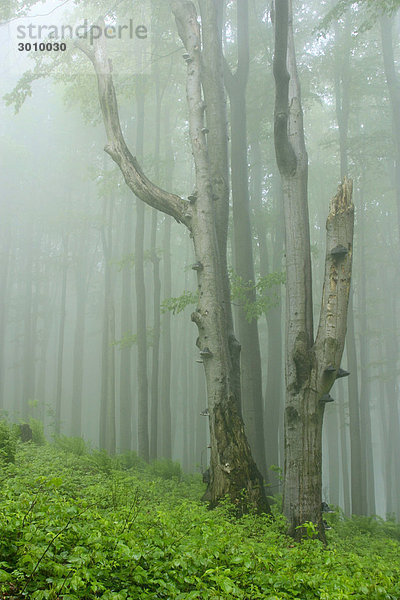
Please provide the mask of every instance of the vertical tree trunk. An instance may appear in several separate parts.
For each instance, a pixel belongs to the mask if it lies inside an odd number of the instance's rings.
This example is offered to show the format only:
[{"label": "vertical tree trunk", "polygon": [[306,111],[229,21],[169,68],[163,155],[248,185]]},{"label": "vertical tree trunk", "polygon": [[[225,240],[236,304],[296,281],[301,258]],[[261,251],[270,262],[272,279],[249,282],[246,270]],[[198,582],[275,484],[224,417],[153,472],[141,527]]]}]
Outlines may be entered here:
[{"label": "vertical tree trunk", "polygon": [[151,252],[153,267],[154,305],[153,334],[152,357],[151,392],[150,440],[150,459],[155,459],[158,455],[158,422],[159,400],[159,354],[160,346],[161,324],[160,306],[161,300],[160,260],[157,253],[157,247],[156,243],[157,237],[157,231],[158,215],[157,211],[153,209],[152,216],[151,245]]},{"label": "vertical tree trunk", "polygon": [[[131,450],[132,446],[132,385],[131,381],[132,361],[132,348],[130,344],[126,344],[121,347],[120,354],[120,411],[119,416],[120,432],[119,447],[122,452]],[[122,273],[121,319],[121,336],[132,334],[132,276],[130,260],[128,260],[124,265]],[[132,245],[133,231],[133,208],[131,198],[126,197],[124,203],[123,255],[124,259],[130,256],[133,251]]]},{"label": "vertical tree trunk", "polygon": [[[223,135],[214,138],[220,140],[224,165],[227,150],[226,119],[221,120],[219,115],[224,114],[223,91],[221,40],[216,19],[214,1],[203,0],[205,31],[202,41],[196,10],[193,3],[182,0],[171,0],[179,34],[185,46],[185,59],[187,63],[187,97],[189,109],[189,130],[196,171],[196,196],[193,204],[154,185],[144,174],[137,161],[128,150],[121,130],[114,87],[104,39],[97,40],[92,51],[81,42],[81,47],[92,61],[97,74],[100,103],[108,140],[106,150],[120,167],[127,183],[134,193],[151,206],[157,208],[183,222],[192,234],[196,259],[195,268],[198,278],[199,303],[191,317],[198,327],[199,336],[197,342],[203,361],[206,375],[211,441],[211,479],[207,494],[211,505],[216,505],[227,493],[242,511],[254,506],[258,511],[269,511],[261,476],[251,455],[239,409],[240,386],[238,364],[231,357],[237,343],[233,335],[226,260],[226,239],[228,210],[227,177],[221,175],[221,160],[215,164],[211,159],[211,151],[216,152],[217,148],[206,140],[207,131],[204,125],[205,104],[202,97],[202,85],[209,90],[210,105],[206,99],[208,131],[213,132],[212,121]],[[213,78],[201,79],[202,65],[210,64],[206,57],[215,56]],[[224,192],[224,203],[219,202],[221,188]]]},{"label": "vertical tree trunk", "polygon": [[[161,300],[160,261],[157,250],[157,239],[158,217],[157,211],[154,208],[152,212],[151,235],[151,246],[150,250],[153,267],[153,291],[154,295],[153,328],[152,363],[151,382],[150,445],[150,459],[157,459],[158,451],[158,439],[159,435],[158,430],[159,394],[159,363],[161,324],[160,306]],[[155,126],[154,173],[155,180],[158,184],[160,180],[160,148],[161,126],[161,104],[162,96],[160,88],[160,78],[158,62],[156,60],[155,67],[156,103]]]},{"label": "vertical tree trunk", "polygon": [[[137,369],[138,391],[138,447],[139,455],[147,461],[149,460],[149,437],[148,414],[148,384],[147,361],[147,337],[146,294],[144,272],[144,240],[145,218],[145,205],[137,198],[136,207],[137,216],[135,238],[135,284],[137,303],[136,321],[137,325],[137,342],[138,356]],[[136,142],[138,155],[143,157],[144,129],[144,121],[145,111],[144,106],[145,98],[143,90],[139,83],[136,89],[137,107],[137,123]]]},{"label": "vertical tree trunk", "polygon": [[[171,315],[169,310],[162,315],[162,357],[161,388],[162,394],[160,398],[161,410],[162,433],[161,437],[162,443],[162,457],[172,459],[172,435],[171,412],[171,364],[172,354],[171,331]],[[162,253],[163,259],[163,295],[164,299],[171,297],[172,291],[171,239],[171,220],[167,217],[164,222],[164,229]],[[164,121],[165,158],[166,164],[165,182],[168,188],[172,187],[173,179],[173,151],[171,141],[171,133],[169,108],[167,107],[165,112]]]},{"label": "vertical tree trunk", "polygon": [[[248,185],[247,128],[246,119],[246,90],[249,67],[248,12],[248,0],[243,0],[237,4],[238,40],[238,67],[233,76],[226,64],[225,71],[225,84],[229,94],[231,113],[231,171],[233,210],[235,271],[244,285],[250,286],[246,293],[246,302],[254,304],[256,300],[254,284],[255,280]],[[242,410],[247,433],[253,455],[262,474],[266,479],[267,473],[265,451],[261,360],[257,318],[249,319],[245,306],[238,309],[238,330],[241,347],[241,356]]]},{"label": "vertical tree trunk", "polygon": [[104,262],[104,301],[102,345],[102,365],[100,421],[99,442],[100,448],[105,449],[113,455],[116,450],[115,398],[115,349],[114,345],[115,335],[115,317],[113,291],[114,290],[111,260],[112,256],[113,242],[112,230],[113,226],[113,214],[114,208],[112,200],[104,200],[103,211],[103,225],[101,233]]},{"label": "vertical tree trunk", "polygon": [[23,381],[22,386],[21,414],[18,416],[24,420],[27,420],[29,412],[29,401],[33,400],[35,385],[35,347],[32,326],[33,279],[34,257],[34,253],[32,249],[34,242],[33,224],[29,224],[26,239],[26,248],[30,249],[26,258],[25,272],[24,299],[24,326],[22,362]]},{"label": "vertical tree trunk", "polygon": [[63,235],[62,242],[63,253],[61,258],[62,264],[61,298],[60,307],[60,316],[58,332],[57,370],[56,383],[55,412],[55,428],[56,434],[60,435],[61,425],[61,414],[62,394],[63,372],[64,342],[65,330],[66,308],[67,279],[69,262],[68,251],[69,240],[68,235]]},{"label": "vertical tree trunk", "polygon": [[[271,466],[276,467],[280,466],[279,449],[282,444],[282,414],[283,410],[282,369],[282,350],[283,346],[282,333],[282,307],[279,289],[277,305],[267,310],[265,314],[268,328],[268,358],[265,397],[264,426],[266,437],[266,455],[268,472],[269,490],[271,494],[277,494],[281,485],[278,473]],[[260,143],[258,132],[254,136],[251,144],[252,150],[252,189],[253,203],[256,213],[256,227],[260,259],[260,277],[267,277],[271,271],[278,272],[282,270],[283,240],[282,189],[279,174],[275,174],[274,179],[276,183],[273,190],[275,219],[274,224],[272,261],[269,260],[267,244],[267,224],[262,203],[262,161]],[[264,292],[268,297],[268,289]]]},{"label": "vertical tree trunk", "polygon": [[346,419],[345,410],[343,383],[338,383],[339,424],[340,430],[341,463],[344,509],[345,515],[349,517],[351,516],[351,500],[350,495],[349,472],[349,466],[350,464],[348,448],[347,429],[348,428]]},{"label": "vertical tree trunk", "polygon": [[75,270],[76,304],[75,329],[74,331],[73,352],[72,396],[71,419],[71,431],[73,436],[82,436],[82,403],[83,381],[85,352],[86,310],[88,287],[88,247],[82,235],[78,245],[77,252]]},{"label": "vertical tree trunk", "polygon": [[351,201],[353,185],[345,180],[331,203],[327,223],[327,241],[324,284],[319,326],[315,343],[313,336],[311,266],[307,192],[307,178],[308,162],[304,139],[302,111],[293,37],[291,2],[281,0],[276,6],[274,73],[276,88],[274,124],[275,151],[283,185],[286,243],[286,286],[287,290],[286,313],[286,391],[285,414],[285,460],[283,510],[289,522],[289,533],[298,539],[305,535],[304,523],[311,522],[316,526],[319,538],[325,540],[321,511],[322,491],[322,427],[325,403],[330,398],[328,393],[336,378],[343,351],[346,327],[349,288],[350,284],[354,209]]},{"label": "vertical tree trunk", "polygon": [[[358,384],[358,367],[353,304],[353,294],[351,290],[348,311],[348,332],[346,344],[348,367],[351,374],[348,383],[350,424],[351,483],[352,514],[367,514],[366,495],[366,476],[365,453],[363,449],[361,432],[360,403]],[[340,153],[340,167],[341,179],[348,174],[348,127],[350,111],[350,97],[349,92],[350,72],[351,32],[351,22],[348,14],[345,22],[344,40],[339,38],[338,27],[336,28],[337,46],[337,54],[335,62],[335,94],[336,112],[339,129]]]},{"label": "vertical tree trunk", "polygon": [[361,189],[360,216],[360,284],[359,288],[360,310],[360,363],[361,367],[360,374],[360,397],[362,400],[360,404],[360,412],[361,438],[363,450],[365,467],[363,470],[365,478],[366,496],[366,509],[368,515],[376,515],[375,492],[375,485],[372,432],[371,417],[371,407],[369,373],[369,340],[367,318],[367,288],[366,281],[367,265],[365,257],[365,249],[366,245],[365,232],[365,205],[363,195],[363,191]]},{"label": "vertical tree trunk", "polygon": [[7,308],[6,301],[8,297],[9,269],[11,246],[11,236],[9,224],[5,223],[4,228],[0,228],[2,243],[0,253],[0,287],[1,291],[0,298],[0,412],[4,407],[4,386],[5,364],[5,353],[4,355],[6,328]]},{"label": "vertical tree trunk", "polygon": [[395,66],[393,47],[393,27],[394,17],[390,17],[386,15],[381,18],[381,27],[382,45],[384,69],[387,82],[392,113],[392,132],[395,149],[395,181],[398,227],[400,237],[400,79]]}]

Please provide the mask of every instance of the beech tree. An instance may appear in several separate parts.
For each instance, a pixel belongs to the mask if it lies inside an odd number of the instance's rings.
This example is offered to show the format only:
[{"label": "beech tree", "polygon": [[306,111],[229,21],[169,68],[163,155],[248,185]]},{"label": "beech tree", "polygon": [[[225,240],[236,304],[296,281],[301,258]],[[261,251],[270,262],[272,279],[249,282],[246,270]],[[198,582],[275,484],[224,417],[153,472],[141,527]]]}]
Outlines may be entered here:
[{"label": "beech tree", "polygon": [[187,65],[187,95],[190,137],[195,167],[196,190],[186,200],[157,186],[147,178],[137,160],[127,147],[120,125],[111,64],[108,58],[104,39],[99,39],[92,49],[80,43],[80,47],[91,60],[97,75],[99,98],[108,141],[105,150],[119,166],[127,184],[136,196],[149,205],[173,217],[186,226],[192,236],[196,261],[192,268],[197,272],[198,286],[198,305],[191,316],[198,329],[197,343],[204,366],[206,380],[209,416],[211,452],[210,481],[206,496],[212,506],[227,494],[244,510],[250,505],[261,511],[269,510],[261,476],[252,457],[245,434],[240,409],[240,382],[238,365],[240,346],[234,335],[230,303],[226,255],[229,203],[229,191],[227,161],[227,140],[224,91],[223,84],[221,39],[217,8],[213,0],[200,0],[202,34],[194,4],[185,0],[171,0],[170,4],[185,51],[183,57]]},{"label": "beech tree", "polygon": [[320,318],[317,334],[314,340],[312,302],[312,280],[307,188],[308,172],[308,158],[305,145],[300,87],[297,71],[293,33],[291,0],[279,0],[275,5],[275,51],[273,67],[276,89],[274,124],[275,151],[278,167],[282,178],[286,245],[286,396],[284,416],[285,448],[283,511],[289,522],[289,533],[297,539],[307,534],[304,524],[313,523],[319,538],[326,541],[321,511],[322,493],[322,428],[325,404],[332,401],[329,392],[336,378],[347,374],[340,366],[344,346],[351,275],[354,210],[352,202],[352,182],[345,177],[331,203],[327,221],[325,271]]}]

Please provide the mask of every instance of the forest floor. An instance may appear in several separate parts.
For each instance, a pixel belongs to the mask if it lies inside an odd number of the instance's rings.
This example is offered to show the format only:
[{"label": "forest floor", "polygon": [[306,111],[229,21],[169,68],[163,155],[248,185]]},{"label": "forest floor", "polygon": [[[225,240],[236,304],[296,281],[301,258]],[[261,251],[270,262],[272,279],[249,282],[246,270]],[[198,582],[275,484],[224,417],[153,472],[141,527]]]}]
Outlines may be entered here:
[{"label": "forest floor", "polygon": [[369,518],[344,519],[339,512],[327,515],[332,528],[327,532],[328,546],[311,539],[298,544],[285,535],[285,523],[275,504],[274,517],[251,515],[234,518],[229,502],[210,512],[199,500],[205,488],[199,477],[183,475],[178,465],[164,460],[146,466],[133,452],[112,459],[105,452],[89,451],[82,440],[62,438],[55,444],[18,443],[15,462],[0,468],[0,599],[58,600],[96,599],[109,600],[186,599],[217,600],[221,599],[264,600],[302,599],[343,600],[400,600],[400,525],[392,521]]}]

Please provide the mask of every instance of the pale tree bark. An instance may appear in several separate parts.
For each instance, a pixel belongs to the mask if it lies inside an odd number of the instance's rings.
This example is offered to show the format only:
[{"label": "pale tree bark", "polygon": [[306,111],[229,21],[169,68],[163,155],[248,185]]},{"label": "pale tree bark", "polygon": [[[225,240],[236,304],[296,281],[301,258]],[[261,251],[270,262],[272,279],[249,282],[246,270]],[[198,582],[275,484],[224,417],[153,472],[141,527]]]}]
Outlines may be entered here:
[{"label": "pale tree bark", "polygon": [[[132,406],[133,402],[132,385],[132,348],[130,344],[126,344],[121,347],[120,354],[120,385],[119,394],[120,398],[119,417],[119,447],[122,452],[132,450]],[[125,334],[130,335],[132,331],[132,273],[130,261],[124,261],[133,253],[133,246],[132,242],[133,234],[133,205],[130,197],[125,197],[124,202],[123,252],[124,264],[122,274],[121,317],[121,337],[123,338]]]},{"label": "pale tree bark", "polygon": [[207,125],[207,149],[209,164],[209,171],[212,188],[212,196],[215,208],[215,222],[220,265],[220,272],[223,296],[223,305],[225,316],[225,325],[228,335],[229,357],[229,374],[231,387],[233,391],[238,411],[241,415],[240,351],[241,347],[235,336],[230,296],[230,288],[227,264],[227,242],[229,207],[228,133],[227,128],[226,102],[223,75],[222,33],[223,4],[212,0],[200,0],[199,6],[201,14],[203,49],[201,57],[201,84],[204,96],[204,109]]},{"label": "pale tree bark", "polygon": [[[146,293],[144,271],[144,240],[145,218],[145,205],[138,196],[136,203],[135,257],[135,287],[137,302],[136,306],[137,342],[138,357],[137,366],[138,396],[138,454],[147,461],[149,460],[149,452],[148,393],[147,338],[147,322]],[[136,139],[138,157],[143,157],[145,102],[145,96],[140,82],[137,82],[136,92],[137,104],[137,126]]]},{"label": "pale tree bark", "polygon": [[[352,374],[348,381],[350,432],[351,480],[351,510],[353,514],[367,514],[365,446],[362,442],[360,404],[358,380],[358,364],[355,332],[353,292],[351,289],[348,311],[348,332],[346,344],[346,352],[349,370]],[[334,78],[335,90],[335,102],[336,114],[339,130],[340,160],[340,173],[342,180],[348,173],[348,132],[350,112],[350,66],[351,44],[351,22],[349,14],[347,14],[343,36],[339,37],[339,26],[335,27],[336,45],[335,70]]]},{"label": "pale tree bark", "polygon": [[[160,307],[161,299],[160,261],[157,250],[158,213],[154,208],[152,212],[150,250],[153,267],[153,293],[154,297],[153,318],[153,341],[152,350],[151,383],[150,428],[149,457],[152,461],[157,458],[158,444],[158,421],[159,399],[159,357],[161,325]],[[156,104],[155,111],[155,136],[154,159],[154,173],[155,181],[159,181],[160,177],[160,146],[161,124],[161,113],[162,95],[160,87],[160,77],[158,60],[154,63],[155,79]]]},{"label": "pale tree bark", "polygon": [[285,458],[283,511],[288,520],[290,535],[301,539],[305,534],[304,522],[312,522],[316,526],[319,539],[326,540],[321,513],[322,491],[322,429],[325,403],[330,401],[329,391],[337,376],[344,345],[351,272],[354,209],[352,203],[352,183],[345,179],[331,203],[326,225],[327,230],[325,272],[319,326],[315,342],[313,336],[311,268],[307,191],[307,177],[308,161],[305,146],[299,79],[297,75],[292,26],[291,3],[281,0],[275,7],[275,41],[274,74],[276,85],[274,128],[276,157],[283,185],[286,243],[286,391],[285,414]]},{"label": "pale tree bark", "polygon": [[[185,58],[187,65],[187,97],[189,108],[189,130],[195,164],[197,193],[192,204],[161,189],[148,180],[126,146],[120,127],[115,93],[113,85],[110,64],[107,58],[103,39],[98,39],[93,52],[85,48],[94,65],[98,79],[100,103],[108,139],[106,150],[120,167],[127,183],[134,193],[147,204],[175,217],[177,221],[183,222],[192,233],[196,259],[195,268],[198,278],[199,303],[191,318],[197,325],[199,334],[197,342],[204,364],[207,386],[211,444],[211,477],[208,493],[210,504],[215,505],[223,497],[228,494],[241,510],[246,510],[249,505],[254,506],[261,512],[269,509],[261,478],[251,454],[238,408],[238,401],[234,384],[231,380],[232,368],[228,322],[227,317],[230,308],[225,287],[227,282],[226,253],[222,256],[221,249],[226,247],[227,222],[223,222],[218,213],[220,188],[227,188],[227,178],[223,179],[213,170],[215,166],[208,153],[204,115],[206,109],[202,94],[201,64],[202,56],[202,42],[210,51],[213,42],[220,49],[220,40],[211,35],[200,38],[200,29],[194,4],[183,0],[171,0],[171,7],[174,13],[179,33],[186,49]],[[210,93],[210,116],[207,108],[207,124],[210,131],[217,112]],[[206,24],[216,5],[206,1],[203,6]],[[220,57],[219,70],[215,75],[222,86],[222,58]],[[204,65],[208,63],[204,54]],[[212,87],[208,79],[208,90]],[[225,156],[226,152],[226,136],[225,132]],[[228,211],[228,204],[223,210]]]},{"label": "pale tree bark", "polygon": [[21,286],[24,290],[24,301],[23,334],[22,368],[23,372],[21,410],[18,417],[27,420],[29,413],[29,401],[34,399],[35,379],[35,344],[32,320],[33,288],[34,251],[31,247],[35,247],[35,237],[32,222],[27,226],[26,239],[26,247],[31,249],[26,258],[24,282]]},{"label": "pale tree bark", "polygon": [[[360,188],[360,217],[359,221],[360,237],[360,280],[359,293],[360,315],[359,323],[360,325],[360,363],[361,367],[360,372],[360,417],[362,448],[365,468],[363,470],[365,478],[367,515],[376,515],[375,486],[374,465],[371,416],[371,400],[369,374],[370,370],[369,359],[370,361],[368,326],[367,308],[368,304],[367,297],[367,262],[365,254],[365,250],[367,246],[365,231],[366,225],[366,208],[364,200],[364,191]],[[365,181],[365,171],[362,174],[362,181]]]},{"label": "pale tree bark", "polygon": [[83,381],[85,349],[86,315],[86,310],[88,290],[88,258],[89,250],[85,238],[81,235],[77,246],[75,260],[75,279],[76,301],[76,309],[73,351],[72,399],[71,414],[71,431],[74,436],[82,436],[82,403]]},{"label": "pale tree bark", "polygon": [[62,271],[61,297],[60,312],[60,316],[58,332],[57,368],[56,385],[55,410],[55,430],[57,434],[60,434],[61,426],[61,415],[62,393],[63,374],[64,352],[65,321],[66,317],[66,306],[67,280],[69,261],[68,251],[69,239],[68,233],[62,236],[62,245],[63,251],[61,259]]},{"label": "pale tree bark", "polygon": [[384,68],[389,94],[390,103],[392,111],[392,132],[395,149],[395,182],[396,190],[397,218],[399,235],[400,237],[400,78],[395,66],[393,46],[393,28],[394,18],[384,15],[381,19],[381,25],[382,47]]},{"label": "pale tree bark", "polygon": [[[248,78],[249,62],[248,0],[243,0],[237,4],[238,63],[234,75],[225,61],[225,85],[229,95],[231,116],[230,122],[231,136],[231,170],[233,213],[235,271],[246,286],[251,284],[246,293],[246,301],[252,304],[256,302],[256,295],[254,285],[255,280],[248,182],[247,130],[246,117],[246,90]],[[256,463],[265,478],[267,478],[264,427],[261,360],[257,318],[249,320],[245,307],[238,307],[238,332],[242,348],[240,364],[241,368],[242,408],[246,431]]]},{"label": "pale tree bark", "polygon": [[[171,314],[168,310],[162,317],[162,357],[161,384],[162,396],[160,397],[161,419],[161,453],[164,458],[172,459],[172,430],[171,407],[171,367],[172,359],[171,324]],[[163,292],[164,298],[170,298],[172,293],[171,237],[172,223],[168,217],[164,220],[163,233]],[[174,164],[173,159],[173,152],[171,140],[170,115],[168,107],[165,112],[164,125],[165,150],[166,172],[165,181],[168,186],[172,185]]]},{"label": "pale tree bark", "polygon": [[[268,356],[265,397],[264,424],[269,493],[274,494],[279,493],[281,485],[278,474],[275,469],[270,468],[280,466],[280,450],[282,445],[283,379],[282,350],[283,346],[282,333],[282,312],[281,291],[277,290],[278,300],[276,305],[268,309],[265,314],[268,328]],[[252,197],[253,206],[256,213],[256,228],[259,252],[260,268],[260,277],[266,277],[272,272],[278,272],[282,270],[282,257],[284,253],[283,246],[284,242],[282,204],[282,188],[279,173],[274,173],[273,198],[275,220],[272,234],[272,257],[268,256],[267,235],[268,225],[262,203],[262,162],[259,132],[255,132],[251,143],[252,155],[251,165]],[[264,291],[268,299],[269,290]]]},{"label": "pale tree bark", "polygon": [[340,434],[341,461],[342,483],[344,512],[346,516],[350,517],[351,513],[350,483],[349,482],[349,466],[350,464],[348,448],[348,438],[347,434],[348,428],[345,411],[344,392],[344,384],[339,382],[338,387],[339,422]]},{"label": "pale tree bark", "polygon": [[103,318],[101,384],[101,398],[99,432],[99,446],[112,454],[116,451],[115,395],[115,320],[113,276],[111,263],[113,243],[112,229],[113,225],[113,214],[114,210],[113,201],[105,199],[103,206],[103,221],[101,232],[104,262],[104,295]]},{"label": "pale tree bark", "polygon": [[9,288],[9,271],[11,252],[11,235],[9,223],[4,223],[4,227],[0,229],[2,244],[0,250],[0,286],[2,291],[0,295],[0,412],[4,407],[4,384],[5,362],[5,339],[6,331],[7,309],[7,304],[6,300],[8,296]]}]

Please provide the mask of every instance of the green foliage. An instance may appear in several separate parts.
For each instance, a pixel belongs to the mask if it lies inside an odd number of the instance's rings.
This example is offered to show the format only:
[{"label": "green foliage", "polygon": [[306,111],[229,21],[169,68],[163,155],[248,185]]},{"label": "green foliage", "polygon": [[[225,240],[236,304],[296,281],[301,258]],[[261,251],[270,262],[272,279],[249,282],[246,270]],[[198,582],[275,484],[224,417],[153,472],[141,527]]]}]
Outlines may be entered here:
[{"label": "green foliage", "polygon": [[46,444],[46,438],[44,432],[44,428],[43,423],[39,420],[34,418],[30,418],[29,423],[30,427],[32,431],[32,440],[34,444],[41,446]]},{"label": "green foliage", "polygon": [[185,290],[181,296],[177,297],[173,297],[165,299],[161,304],[161,311],[163,314],[171,310],[174,315],[181,312],[188,306],[192,304],[197,304],[198,300],[198,294]]},{"label": "green foliage", "polygon": [[400,6],[400,0],[338,0],[331,10],[330,9],[319,25],[318,30],[324,35],[326,35],[327,30],[336,22],[349,10],[354,7],[357,11],[360,24],[357,31],[360,33],[370,30],[383,14],[394,15]]},{"label": "green foliage", "polygon": [[299,530],[301,529],[305,529],[308,538],[311,539],[316,538],[318,535],[318,529],[316,525],[312,521],[308,521],[300,525],[295,528]]},{"label": "green foliage", "polygon": [[182,472],[181,467],[179,463],[168,459],[157,459],[152,462],[150,466],[150,471],[154,476],[159,477],[163,479],[175,479],[178,481],[180,481],[182,477]]},{"label": "green foliage", "polygon": [[[114,340],[113,345],[118,346],[120,350],[133,347],[132,346],[137,344],[137,334],[129,332],[130,333],[124,332],[122,338],[118,340]],[[154,329],[149,327],[148,327],[146,331],[147,339],[147,344],[149,348],[153,345],[154,335]]]},{"label": "green foliage", "polygon": [[3,480],[0,503],[0,596],[17,598],[78,600],[91,598],[108,599],[234,600],[295,600],[353,600],[395,600],[400,597],[400,578],[398,524],[377,519],[355,519],[347,522],[338,514],[329,515],[332,530],[328,531],[329,545],[327,549],[317,540],[309,539],[297,544],[285,535],[286,522],[275,504],[274,518],[250,514],[237,519],[229,500],[212,512],[197,500],[204,489],[198,478],[179,477],[177,468],[168,461],[158,461],[146,467],[132,453],[124,459],[130,470],[120,467],[124,461],[98,452],[81,456],[52,445],[19,444],[15,465],[9,465],[13,476]]},{"label": "green foliage", "polygon": [[76,456],[82,456],[88,453],[88,448],[86,442],[80,437],[68,437],[63,435],[55,436],[55,445],[66,452],[72,453]]},{"label": "green foliage", "polygon": [[16,446],[17,435],[13,428],[9,426],[7,422],[1,419],[0,420],[0,464],[3,463],[7,464],[15,462]]},{"label": "green foliage", "polygon": [[279,286],[285,283],[285,273],[281,272],[273,272],[264,277],[259,277],[255,283],[251,281],[247,282],[232,269],[230,269],[231,295],[232,301],[238,303],[245,310],[246,320],[250,323],[253,319],[257,319],[279,303],[280,299],[279,292]]}]

